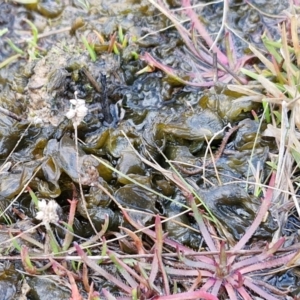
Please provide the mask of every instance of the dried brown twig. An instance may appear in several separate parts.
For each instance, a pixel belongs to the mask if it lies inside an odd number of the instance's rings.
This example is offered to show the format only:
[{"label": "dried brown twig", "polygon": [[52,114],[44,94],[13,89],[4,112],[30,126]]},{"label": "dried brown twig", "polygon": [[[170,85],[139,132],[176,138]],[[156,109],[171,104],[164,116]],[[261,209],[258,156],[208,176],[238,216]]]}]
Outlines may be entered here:
[{"label": "dried brown twig", "polygon": [[6,115],[18,121],[22,121],[23,119],[23,118],[16,114],[4,108],[0,107],[0,112],[1,112]]}]

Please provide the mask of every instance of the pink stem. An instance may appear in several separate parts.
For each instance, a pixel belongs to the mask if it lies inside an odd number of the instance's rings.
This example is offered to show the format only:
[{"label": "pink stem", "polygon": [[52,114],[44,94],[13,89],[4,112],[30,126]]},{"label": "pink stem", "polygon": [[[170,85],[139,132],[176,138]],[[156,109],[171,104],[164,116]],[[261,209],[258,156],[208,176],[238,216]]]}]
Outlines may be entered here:
[{"label": "pink stem", "polygon": [[266,250],[262,253],[258,255],[242,260],[234,264],[233,268],[232,266],[232,271],[238,270],[245,267],[249,265],[253,265],[257,263],[261,262],[272,255],[274,253],[282,246],[285,241],[285,239],[284,238],[280,238],[271,248]]},{"label": "pink stem", "polygon": [[225,283],[225,285],[224,285],[230,300],[238,300],[235,292],[232,285],[233,284]]},{"label": "pink stem", "polygon": [[245,287],[246,286],[256,293],[260,296],[264,298],[264,299],[273,300],[278,300],[278,298],[273,297],[273,296],[253,283],[247,278],[245,278],[244,283]]},{"label": "pink stem", "polygon": [[[182,6],[186,9],[186,13],[190,18],[193,23],[194,26],[200,35],[206,42],[209,47],[213,45],[213,41],[203,25],[201,23],[196,13],[191,9],[191,5],[190,0],[182,0]],[[214,45],[213,49],[217,54],[218,58],[222,63],[226,65],[228,64],[228,60],[226,56],[215,46]]]},{"label": "pink stem", "polygon": [[205,284],[201,287],[201,290],[206,292],[212,287],[213,287],[216,281],[215,279],[211,278],[207,280]]},{"label": "pink stem", "polygon": [[188,292],[184,293],[180,293],[172,295],[166,296],[157,296],[159,297],[153,299],[157,300],[183,300],[181,299],[190,300],[197,299],[201,298],[209,300],[219,300],[217,297],[210,294],[206,292],[200,290],[198,291]]},{"label": "pink stem", "polygon": [[[273,193],[273,189],[275,182],[276,173],[274,172],[271,177],[269,184],[269,187],[266,193],[266,195],[262,202],[262,204],[257,215],[255,219],[244,235],[238,243],[233,247],[233,251],[236,251],[241,250],[252,236],[259,226],[268,210],[269,207],[271,203]],[[229,263],[232,263],[235,257],[233,257],[235,256],[231,257]]]}]

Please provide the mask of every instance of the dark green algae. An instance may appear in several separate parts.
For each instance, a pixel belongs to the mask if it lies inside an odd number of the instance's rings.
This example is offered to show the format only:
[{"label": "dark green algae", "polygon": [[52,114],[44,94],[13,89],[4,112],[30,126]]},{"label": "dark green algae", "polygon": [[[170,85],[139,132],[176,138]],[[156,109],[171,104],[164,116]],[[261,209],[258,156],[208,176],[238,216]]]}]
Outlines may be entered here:
[{"label": "dark green algae", "polygon": [[[22,116],[35,123],[23,138],[12,157],[12,169],[2,174],[0,195],[9,201],[15,197],[33,174],[37,173],[29,184],[40,198],[56,198],[59,204],[64,205],[66,197],[71,198],[71,183],[78,184],[78,176],[84,178],[85,165],[96,167],[100,184],[106,184],[122,206],[128,208],[166,214],[169,208],[159,196],[152,196],[142,188],[131,183],[121,175],[113,172],[90,155],[94,154],[105,160],[119,171],[143,184],[163,192],[151,179],[153,171],[142,163],[133,152],[124,133],[135,148],[148,158],[148,153],[162,163],[162,157],[158,150],[170,153],[181,147],[186,147],[184,157],[178,151],[173,159],[184,162],[186,155],[197,165],[205,149],[206,139],[214,138],[214,149],[220,144],[224,135],[222,128],[229,123],[236,123],[245,118],[250,116],[249,111],[258,109],[258,105],[248,100],[242,100],[242,95],[228,91],[225,85],[204,91],[184,87],[177,83],[172,83],[160,72],[135,76],[135,71],[142,67],[142,63],[126,56],[109,54],[105,51],[98,54],[98,59],[94,64],[85,52],[77,48],[76,35],[80,30],[84,33],[97,24],[92,20],[88,20],[77,30],[68,42],[64,41],[56,45],[42,57],[26,64],[24,60],[19,63],[20,71],[13,76],[6,76],[6,89],[9,83],[15,83],[11,92],[19,106],[23,106]],[[245,174],[248,167],[244,151],[251,150],[257,127],[253,121],[253,134],[250,138],[250,149],[239,149],[238,144],[246,145],[242,138],[249,132],[242,132],[246,126],[242,126],[228,147],[237,154],[221,158],[220,168],[234,174],[236,178],[245,179]],[[96,228],[101,228],[105,218],[97,216],[108,214],[111,218],[110,227],[116,228],[123,223],[121,214],[114,204],[101,198],[106,196],[94,190],[86,183],[84,189]],[[71,136],[73,132],[71,124],[63,119],[75,90],[79,91],[79,97],[86,99],[91,111],[78,129],[80,138],[84,143],[79,146],[79,176],[77,170],[75,145]],[[25,120],[20,123],[3,116],[1,127],[0,154],[3,159],[8,155],[28,124]],[[100,72],[106,76],[107,92],[111,116],[114,120],[109,127],[103,114],[103,87],[100,82]],[[264,164],[268,148],[258,143],[252,159]],[[172,42],[175,38],[167,35],[170,43],[156,48],[162,56],[171,54],[172,47],[179,47]],[[98,82],[100,91],[93,85],[83,71],[83,67]],[[120,100],[124,116],[122,120],[118,119],[119,106],[114,105]],[[233,222],[227,229],[234,234],[237,240],[239,236]],[[217,215],[219,205],[211,205],[215,200],[210,199],[210,209]],[[192,177],[194,181],[201,186],[201,175]],[[36,7],[30,7],[33,14],[39,13],[45,15]],[[79,218],[87,218],[80,208],[78,214]],[[247,212],[249,219],[253,219],[255,212],[254,208],[251,213]],[[67,21],[63,18],[65,10],[60,16],[62,25]],[[144,13],[143,4],[140,4],[140,13]],[[184,104],[188,101],[191,105],[192,110]],[[169,51],[162,50],[169,44]],[[128,21],[129,16],[124,14],[124,19]],[[140,51],[143,51],[143,46],[138,44]],[[256,154],[263,154],[256,160]],[[225,177],[221,182],[229,182]],[[135,25],[142,21],[134,20]],[[215,182],[213,173],[211,181]],[[46,17],[56,17],[50,14]],[[10,67],[15,68],[16,63]],[[13,109],[17,114],[19,110]]]},{"label": "dark green algae", "polygon": [[[21,7],[11,3],[0,4],[15,18],[4,18],[0,25],[11,28],[7,36],[16,42],[22,39],[20,28],[27,25],[21,22],[18,13],[38,23],[41,32],[49,27],[45,20],[53,18],[53,30],[73,25],[76,17],[84,18],[83,25],[72,31],[53,35],[39,41],[39,45],[46,50],[33,62],[21,59],[0,70],[0,97],[1,105],[23,117],[23,122],[17,122],[1,114],[0,127],[0,158],[4,161],[24,132],[24,136],[11,157],[12,168],[0,173],[1,209],[5,209],[28,182],[38,197],[56,200],[64,212],[62,219],[66,221],[69,207],[67,200],[72,198],[74,184],[78,189],[78,177],[82,180],[88,213],[98,231],[109,216],[109,231],[118,231],[119,226],[128,226],[116,204],[94,182],[103,185],[115,198],[122,207],[132,210],[129,216],[145,225],[153,224],[153,215],[159,214],[168,218],[184,210],[184,205],[189,205],[180,190],[156,171],[144,164],[131,148],[128,140],[139,153],[148,159],[152,157],[165,168],[170,168],[160,151],[169,159],[201,166],[207,140],[214,136],[213,153],[217,150],[225,134],[220,130],[229,123],[242,125],[231,138],[216,166],[219,173],[218,179],[213,166],[207,167],[204,179],[201,173],[193,176],[183,175],[194,186],[205,203],[234,239],[239,240],[253,220],[260,205],[260,200],[254,196],[250,186],[247,193],[244,184],[230,184],[231,179],[255,181],[249,171],[249,160],[264,174],[270,143],[257,134],[259,124],[251,119],[251,110],[260,111],[259,105],[221,85],[208,90],[185,87],[158,71],[137,76],[136,72],[145,66],[141,61],[133,59],[128,49],[142,52],[147,49],[165,62],[185,70],[190,68],[175,51],[185,51],[182,43],[178,41],[178,34],[172,30],[160,35],[152,35],[140,41],[131,43],[119,56],[107,53],[108,43],[101,46],[92,30],[100,31],[107,40],[120,24],[129,35],[142,36],[145,32],[165,27],[169,23],[165,18],[152,17],[154,9],[146,0],[135,3],[128,10],[128,1],[120,1],[116,6],[98,5],[90,1],[91,7],[88,13],[78,5],[63,8],[59,1],[51,7],[47,6],[47,1],[41,1],[38,6]],[[163,226],[169,237],[197,250],[202,243],[201,235],[190,229],[198,227],[186,214],[176,218],[177,223],[169,222]],[[79,91],[79,97],[85,99],[90,110],[83,123],[78,128],[79,142],[79,175],[77,169],[73,127],[64,117],[75,91]],[[75,234],[88,239],[94,234],[82,204],[79,202],[74,225]],[[255,238],[270,239],[277,226],[270,215],[255,234]],[[14,205],[33,219],[36,213],[27,194],[23,194]],[[91,61],[80,40],[82,33],[94,41],[98,57],[96,63]],[[113,121],[108,123],[104,112],[103,87],[101,83],[101,73],[106,76],[109,113]],[[1,40],[1,61],[13,53]],[[82,70],[87,70],[100,86],[98,91]],[[119,172],[113,171],[91,156],[96,155]],[[38,294],[38,287],[46,284],[33,282],[33,295]],[[139,185],[143,185],[160,193],[155,195]],[[236,18],[246,17],[246,13],[238,11]],[[57,291],[57,284],[49,283],[53,292]],[[36,122],[25,132],[30,120]],[[65,234],[57,229],[58,239]],[[190,227],[179,226],[179,222]],[[3,254],[8,248],[2,247]],[[120,119],[120,111],[125,115]],[[172,203],[164,197],[172,198]],[[64,299],[64,294],[56,297]],[[31,299],[40,299],[37,295]],[[17,218],[8,210],[13,218]]]},{"label": "dark green algae", "polygon": [[[40,198],[55,198],[62,206],[66,199],[71,197],[71,183],[78,184],[78,176],[81,176],[86,196],[88,211],[95,226],[99,230],[104,222],[104,215],[110,215],[110,228],[116,230],[123,222],[121,214],[108,197],[93,187],[95,180],[103,185],[107,185],[107,189],[114,195],[120,205],[126,208],[145,211],[153,214],[166,213],[170,207],[161,198],[130,182],[122,177],[123,174],[148,187],[157,190],[156,184],[152,179],[153,170],[144,165],[132,150],[124,132],[128,137],[129,141],[142,153],[149,153],[154,149],[158,162],[163,159],[157,151],[158,146],[162,152],[167,148],[166,154],[173,153],[175,149],[186,147],[184,156],[180,158],[181,152],[177,152],[171,158],[183,162],[188,155],[197,165],[205,149],[205,137],[210,138],[215,136],[215,147],[221,142],[223,135],[221,130],[225,123],[212,109],[201,108],[202,98],[200,98],[199,105],[194,107],[194,111],[188,111],[183,107],[165,107],[159,111],[152,110],[144,119],[144,128],[135,128],[133,118],[121,120],[115,129],[103,126],[90,130],[89,120],[93,124],[94,115],[87,119],[86,123],[79,126],[78,130],[81,138],[84,142],[84,146],[79,145],[78,160],[80,173],[78,175],[75,143],[71,137],[72,129],[67,125],[64,133],[60,138],[51,138],[51,134],[45,134],[51,132],[53,137],[56,129],[50,125],[37,125],[40,129],[35,136],[28,135],[24,137],[20,146],[21,150],[16,150],[13,156],[13,165],[10,170],[1,174],[1,189],[0,194],[6,199],[13,199],[28,181],[35,171],[40,168],[36,175],[29,185]],[[236,151],[233,157],[223,157],[216,165],[223,171],[227,171],[227,175],[234,174],[235,178],[245,179],[248,168],[248,161],[244,158],[246,153],[250,158],[253,141],[248,148],[246,140],[254,141],[256,137],[257,122],[249,120],[240,121],[241,127],[228,146],[232,152]],[[223,199],[217,196],[218,204],[214,205],[216,197],[212,189],[207,187],[205,201],[216,216],[224,215],[218,213]],[[265,163],[268,147],[260,144],[260,137],[251,160],[261,166]],[[236,239],[240,238],[247,228],[246,223],[242,226],[235,222],[224,222],[224,226],[232,233]],[[260,204],[251,197],[244,197],[249,203],[254,202],[252,210],[247,209],[248,226],[254,217]],[[91,153],[96,154],[121,173],[116,174],[93,157]],[[216,178],[210,167],[207,172],[206,179],[214,182]],[[241,189],[234,186],[222,186],[218,188],[226,194],[227,189]],[[79,218],[87,218],[86,213],[79,206],[78,213]],[[20,160],[20,153],[25,154],[21,147],[29,144],[29,150]],[[245,113],[255,107],[248,102],[243,109]],[[95,168],[96,175],[93,179],[87,170],[91,167]],[[147,130],[152,139],[145,140],[144,130]],[[225,197],[223,207],[232,204],[227,202],[230,197]],[[195,182],[201,180],[201,175],[192,177]],[[146,222],[141,214],[144,225],[151,221],[151,216]],[[221,175],[222,181],[226,184],[229,180]],[[237,107],[237,115],[240,116],[240,107]],[[274,226],[267,223],[271,232]],[[177,109],[176,117],[173,116],[174,109]],[[234,200],[232,205],[238,205],[238,201]],[[241,201],[241,210],[245,201]],[[23,164],[16,164],[19,160]],[[205,187],[198,182],[198,186]],[[53,129],[46,130],[47,126]],[[238,231],[234,226],[239,226]],[[165,191],[160,189],[161,194]],[[231,123],[233,118],[231,114]]]}]

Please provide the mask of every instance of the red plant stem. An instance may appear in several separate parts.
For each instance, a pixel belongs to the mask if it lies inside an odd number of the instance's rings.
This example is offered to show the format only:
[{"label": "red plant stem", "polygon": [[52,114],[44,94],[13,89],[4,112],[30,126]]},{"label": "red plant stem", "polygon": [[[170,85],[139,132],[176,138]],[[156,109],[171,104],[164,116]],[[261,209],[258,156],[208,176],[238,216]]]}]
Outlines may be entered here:
[{"label": "red plant stem", "polygon": [[[266,195],[262,202],[262,204],[257,215],[255,219],[251,225],[247,230],[245,234],[241,239],[233,248],[234,251],[241,250],[252,236],[259,226],[268,210],[269,206],[270,206],[273,193],[273,189],[275,182],[276,173],[274,171],[269,182],[269,187],[266,193]],[[235,258],[233,255],[229,260],[231,264]]]},{"label": "red plant stem", "polygon": [[158,249],[157,251],[157,248],[155,252],[158,258],[158,263],[162,276],[162,278],[164,286],[165,293],[166,295],[170,295],[170,288],[168,279],[164,264],[163,263],[161,255],[160,256]]},{"label": "red plant stem", "polygon": [[165,291],[166,295],[170,295],[170,287],[168,281],[167,275],[165,269],[162,259],[162,252],[164,240],[161,222],[159,215],[157,215],[155,219],[156,242],[155,245],[155,252],[157,256],[158,262],[162,275],[164,286]]},{"label": "red plant stem", "polygon": [[195,278],[192,284],[189,288],[188,291],[191,292],[195,290],[201,283],[202,279],[202,275],[200,270],[199,269],[197,278]]},{"label": "red plant stem", "polygon": [[2,107],[0,107],[0,112],[20,122],[21,121],[24,119],[25,118],[23,118],[12,112]]},{"label": "red plant stem", "polygon": [[[191,9],[191,5],[190,0],[182,0],[182,6],[186,9],[186,13],[190,18],[195,28],[198,32],[200,36],[204,39],[209,47],[213,45],[213,41],[203,25],[201,23],[196,13]],[[213,51],[217,53],[218,61],[219,59],[221,63],[228,65],[228,60],[225,54],[224,54],[215,46],[214,45]]]},{"label": "red plant stem", "polygon": [[[214,278],[209,278],[206,282],[201,288],[202,291],[207,291],[212,287],[213,287],[216,281]],[[202,271],[201,272],[202,274]]]},{"label": "red plant stem", "polygon": [[[233,250],[239,250],[243,248],[247,242],[252,236],[259,226],[268,210],[269,206],[270,206],[271,200],[269,199],[265,199],[262,203],[262,204],[258,213],[255,219],[244,235],[238,243],[234,246]],[[231,264],[235,258],[235,256],[233,256],[229,258],[229,263]]]},{"label": "red plant stem", "polygon": [[150,286],[154,286],[154,281],[157,275],[158,271],[158,258],[156,254],[155,255],[152,261],[151,268],[152,266],[151,270],[150,275],[148,280],[150,285]]},{"label": "red plant stem", "polygon": [[[136,289],[139,285],[132,277],[127,270],[118,264],[118,262],[113,258],[115,258],[113,254],[110,255],[110,256],[113,263],[114,263],[118,270],[121,274],[124,279],[124,283],[125,282],[129,285],[134,289]],[[123,265],[126,265],[124,262]],[[127,266],[128,267],[127,269],[129,269],[129,267]]]},{"label": "red plant stem", "polygon": [[[137,223],[130,218],[128,214],[124,209],[123,211],[122,211],[125,218],[132,226],[148,235],[149,237],[155,240],[156,238],[155,232]],[[191,252],[191,249],[180,244],[170,239],[166,238],[165,237],[164,242],[165,244],[170,246],[183,252]],[[195,251],[194,253],[196,253]]]},{"label": "red plant stem", "polygon": [[[194,270],[182,269],[176,269],[168,267],[165,267],[166,271],[169,275],[181,276],[181,278],[192,277],[198,276],[199,274],[199,270],[195,269]],[[214,275],[214,273],[204,270],[201,269],[201,276],[204,277],[213,277]]]},{"label": "red plant stem", "polygon": [[[74,219],[75,217],[77,204],[78,200],[75,200],[73,197],[73,200],[69,200],[68,198],[68,201],[70,205],[70,210],[69,214],[68,223],[69,228],[73,228]],[[62,249],[65,251],[66,249],[67,251],[69,247],[73,240],[73,233],[68,231],[67,229],[66,234],[64,240]]]},{"label": "red plant stem", "polygon": [[244,300],[253,300],[253,299],[248,293],[244,287],[241,287],[237,289],[238,293],[241,295]]},{"label": "red plant stem", "polygon": [[89,259],[86,254],[80,247],[77,243],[74,243],[74,245],[79,256],[81,256],[82,259],[84,263],[85,263],[92,269],[96,272],[98,272],[100,276],[101,276],[112,282],[121,289],[130,295],[132,289],[126,285],[121,281],[115,277],[99,266],[98,267],[97,263]]},{"label": "red plant stem", "polygon": [[188,292],[184,293],[180,293],[172,295],[166,296],[159,296],[153,299],[158,300],[190,300],[197,299],[201,298],[209,300],[219,300],[217,297],[210,294],[206,292],[200,290],[198,291]]},{"label": "red plant stem", "polygon": [[211,294],[217,296],[219,293],[219,291],[223,281],[222,279],[217,279],[215,282],[211,291]]},{"label": "red plant stem", "polygon": [[68,271],[67,272],[67,276],[68,274],[70,284],[71,286],[71,290],[72,294],[70,300],[82,300],[82,296],[80,294],[74,278],[72,273]]},{"label": "red plant stem", "polygon": [[154,58],[147,52],[145,52],[144,55],[140,55],[140,59],[145,61],[151,66],[159,69],[166,73],[168,75],[174,78],[178,81],[186,85],[188,85],[198,87],[209,87],[213,85],[214,83],[213,81],[207,82],[206,81],[200,82],[195,82],[187,81],[181,78],[175,74],[175,70],[163,64]]},{"label": "red plant stem", "polygon": [[[232,127],[225,135],[219,148],[215,155],[214,160],[215,163],[221,156],[227,144],[229,139],[233,133],[239,129],[239,128],[244,125],[237,125],[233,127]],[[212,161],[209,163],[208,164],[212,163]]]},{"label": "red plant stem", "polygon": [[200,232],[201,232],[202,236],[206,243],[208,247],[211,251],[213,251],[217,250],[217,249],[211,236],[203,220],[201,213],[199,213],[198,208],[195,203],[194,199],[192,199],[190,204],[194,214],[194,218],[195,218],[198,224]]},{"label": "red plant stem", "polygon": [[190,175],[195,175],[203,171],[203,167],[206,167],[213,163],[216,163],[220,158],[227,144],[229,139],[234,132],[238,130],[241,126],[239,125],[235,125],[237,126],[232,127],[225,135],[220,146],[213,159],[210,160],[206,162],[202,168],[197,168],[193,170],[188,170],[178,164],[176,164],[176,168],[177,167],[184,173]]},{"label": "red plant stem", "polygon": [[[187,259],[184,257],[180,257],[181,261],[187,266],[197,268],[202,270],[203,269],[208,270],[214,272],[216,272],[216,267],[214,264],[214,260],[213,260],[209,258],[209,261],[204,262],[200,261],[196,261]],[[205,258],[207,259],[207,257],[202,257]],[[199,257],[198,258],[199,260]]]},{"label": "red plant stem", "polygon": [[[239,286],[239,283],[235,280],[234,279],[232,276],[229,276],[227,279],[228,282],[231,287],[236,287],[236,289],[238,292],[242,297],[242,299],[247,300],[252,300],[252,299],[249,295],[248,293],[243,286]],[[230,291],[230,288],[229,289]],[[228,293],[228,290],[227,291]],[[229,296],[229,293],[228,294]]]},{"label": "red plant stem", "polygon": [[271,285],[266,282],[259,280],[261,281],[254,280],[252,277],[251,280],[254,284],[261,286],[265,288],[274,294],[281,295],[281,296],[285,296],[289,293],[289,289],[287,289],[283,291],[278,289],[272,285]]},{"label": "red plant stem", "polygon": [[28,251],[28,247],[24,245],[22,245],[21,252],[22,263],[25,270],[30,274],[34,275],[38,272],[36,272],[36,268],[31,262],[31,260]]},{"label": "red plant stem", "polygon": [[[107,252],[110,257],[113,256],[113,260],[115,260],[120,266],[122,268],[135,278],[137,280],[144,285],[147,286],[147,283],[145,279],[140,276],[135,272],[133,268],[130,267],[120,259],[118,257],[115,253],[109,250],[107,250]],[[136,286],[136,282],[132,282],[134,281],[131,279],[128,280],[126,277],[127,282],[131,282],[131,286],[134,287]],[[121,274],[125,277],[127,275]]]},{"label": "red plant stem", "polygon": [[233,288],[233,285],[226,282],[224,285],[230,300],[238,300],[235,292]]},{"label": "red plant stem", "polygon": [[125,227],[119,226],[120,230],[124,231],[129,237],[133,240],[139,254],[143,255],[147,253],[146,252],[144,248],[142,240],[138,237],[138,235],[133,232]]},{"label": "red plant stem", "polygon": [[234,270],[238,270],[245,267],[249,265],[253,265],[264,260],[269,257],[278,250],[285,241],[285,240],[286,239],[282,238],[278,240],[270,249],[266,250],[260,254],[254,256],[247,259],[242,260],[234,264]]},{"label": "red plant stem", "polygon": [[184,42],[187,46],[190,51],[197,57],[200,59],[201,59],[201,57],[198,52],[192,40],[191,39],[191,35],[189,31],[180,23],[176,21],[176,18],[168,8],[164,5],[163,1],[159,0],[157,0],[158,5],[157,8],[159,8],[162,13],[165,14],[166,17],[170,19],[176,28],[182,38]]},{"label": "red plant stem", "polygon": [[82,269],[82,279],[83,285],[85,289],[85,291],[89,293],[90,291],[89,281],[88,276],[88,269],[86,264],[83,264]]},{"label": "red plant stem", "polygon": [[[208,251],[198,252],[194,252],[189,248],[183,246],[180,250],[186,256],[196,257],[198,259],[202,261],[205,257],[213,255],[218,255],[220,251]],[[262,250],[257,249],[253,250],[249,249],[250,250],[241,250],[233,251],[232,249],[225,252],[229,255],[245,255],[260,254]],[[124,255],[117,255],[121,259],[128,259],[149,258],[153,258],[154,254],[142,254],[144,255],[136,254],[128,254]],[[72,261],[76,260],[80,261],[82,257],[74,255],[68,255],[66,256],[55,256],[55,260],[61,260]],[[286,253],[292,251],[299,250],[300,244],[298,242],[292,246],[286,248],[278,249],[277,253]],[[49,259],[51,256],[51,254],[46,254],[42,255],[38,255],[30,256],[31,260],[38,260]],[[11,256],[1,255],[0,260],[21,260],[21,255]],[[94,255],[92,256],[88,256],[89,259],[94,260],[98,260],[103,259],[101,260],[109,259],[109,256],[105,255],[98,256]],[[178,256],[178,253],[163,253],[162,256],[167,258],[176,257]],[[103,244],[99,243],[92,246],[98,246]],[[176,246],[171,245],[176,249]],[[18,230],[13,232],[20,232]]]},{"label": "red plant stem", "polygon": [[264,298],[264,299],[273,300],[278,300],[278,298],[273,297],[273,296],[253,283],[250,279],[246,278],[244,280],[244,285],[246,286],[256,293],[260,296]]},{"label": "red plant stem", "polygon": [[[241,274],[246,274],[250,272],[257,271],[259,271],[271,268],[278,266],[282,266],[286,264],[293,258],[295,253],[294,252],[287,255],[281,256],[277,258],[271,259],[267,261],[263,261],[259,263],[252,265],[246,267],[239,270]],[[232,267],[235,268],[235,266]]]}]

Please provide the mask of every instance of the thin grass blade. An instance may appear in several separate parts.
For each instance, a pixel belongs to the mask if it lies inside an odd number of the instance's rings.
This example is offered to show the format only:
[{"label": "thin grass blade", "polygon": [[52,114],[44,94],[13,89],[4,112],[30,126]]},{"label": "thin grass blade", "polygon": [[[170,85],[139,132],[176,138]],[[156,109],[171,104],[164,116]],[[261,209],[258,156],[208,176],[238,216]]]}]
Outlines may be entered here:
[{"label": "thin grass blade", "polygon": [[103,277],[110,281],[116,285],[121,289],[130,295],[132,289],[121,281],[110,274],[105,270],[98,265],[92,260],[89,259],[86,254],[80,247],[77,243],[74,243],[75,248],[78,254],[87,265],[96,272],[97,272]]},{"label": "thin grass blade", "polygon": [[[102,291],[103,295],[105,296],[106,300],[117,300],[117,298],[116,298],[107,290],[103,288]],[[130,297],[129,299],[131,299]]]},{"label": "thin grass blade", "polygon": [[249,278],[245,278],[244,281],[244,285],[251,289],[253,291],[261,297],[268,300],[277,300],[279,299],[273,296],[269,293],[253,283]]},{"label": "thin grass blade", "polygon": [[118,270],[122,275],[126,281],[132,288],[136,288],[138,285],[138,283],[133,279],[131,275],[132,275],[138,280],[142,280],[142,281],[144,280],[137,275],[133,269],[129,267],[121,260],[111,251],[107,251],[107,253],[109,256],[111,260],[115,265]]},{"label": "thin grass blade", "polygon": [[168,278],[165,269],[162,259],[162,253],[164,240],[162,228],[161,221],[160,217],[157,214],[155,221],[156,242],[155,245],[156,251],[155,251],[158,261],[159,266],[162,274],[163,284],[164,282],[164,287],[166,295],[170,295],[170,288]]},{"label": "thin grass blade", "polygon": [[298,22],[297,17],[296,15],[292,15],[291,18],[291,34],[292,38],[293,46],[297,60],[297,65],[299,69],[300,66],[300,49],[298,33]]},{"label": "thin grass blade", "polygon": [[265,55],[255,48],[253,45],[249,44],[249,49],[254,53],[256,57],[258,57],[261,61],[271,72],[273,76],[277,76],[277,73],[275,68],[272,62],[267,59]]},{"label": "thin grass blade", "polygon": [[193,211],[194,215],[195,218],[197,222],[201,233],[206,243],[210,250],[211,251],[217,251],[217,249],[206,226],[202,217],[198,210],[198,208],[195,203],[194,199],[192,199],[191,203],[191,207]]},{"label": "thin grass blade", "polygon": [[238,300],[235,290],[233,289],[233,285],[226,282],[224,285],[230,300]]},{"label": "thin grass blade", "polygon": [[232,268],[233,272],[235,270],[238,270],[249,265],[253,265],[266,259],[276,252],[280,247],[284,244],[285,240],[284,238],[280,238],[271,248],[266,250],[262,253],[258,255],[242,260],[234,264],[234,265]]},{"label": "thin grass blade", "polygon": [[157,300],[195,300],[201,298],[201,299],[212,300],[219,300],[217,297],[211,294],[204,291],[199,290],[199,291],[188,292],[184,293],[179,293],[175,295],[164,296],[160,296],[154,299]]},{"label": "thin grass blade", "polygon": [[[247,230],[245,234],[237,244],[233,247],[233,251],[236,251],[241,250],[252,236],[259,226],[268,210],[270,206],[272,198],[273,192],[273,188],[275,184],[275,180],[276,174],[277,173],[273,172],[269,183],[269,187],[264,198],[262,202],[262,204],[257,215],[255,219],[251,225]],[[228,260],[232,263],[233,259],[234,261],[234,256],[233,256]]]},{"label": "thin grass blade", "polygon": [[217,54],[218,60],[222,63],[226,65],[228,64],[228,60],[225,54],[220,51],[217,47],[212,44],[215,44],[214,43],[212,39],[206,30],[203,24],[199,21],[199,17],[198,16],[193,10],[191,5],[190,0],[182,0],[182,6],[186,9],[186,13],[189,17],[195,28],[198,32],[200,36],[204,39],[208,46],[208,47],[212,47],[213,46],[213,51]]}]

